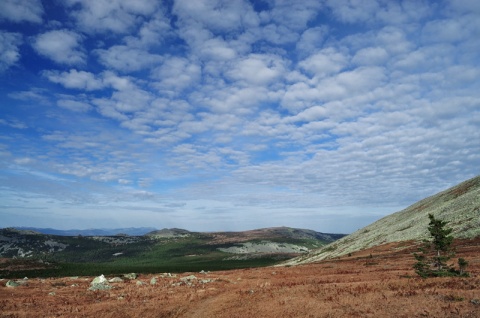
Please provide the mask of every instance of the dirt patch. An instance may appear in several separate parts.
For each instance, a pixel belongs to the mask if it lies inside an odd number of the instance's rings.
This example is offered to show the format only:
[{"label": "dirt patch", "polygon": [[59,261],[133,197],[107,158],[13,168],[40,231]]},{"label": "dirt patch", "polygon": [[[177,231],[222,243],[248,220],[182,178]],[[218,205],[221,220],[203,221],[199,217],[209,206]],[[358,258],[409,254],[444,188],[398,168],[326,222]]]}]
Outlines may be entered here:
[{"label": "dirt patch", "polygon": [[480,317],[480,239],[456,241],[457,257],[463,257],[469,261],[470,278],[443,278],[419,279],[411,268],[415,261],[411,253],[417,249],[410,243],[393,243],[377,247],[337,259],[306,265],[287,267],[273,267],[215,272],[187,273],[172,275],[140,275],[138,279],[111,284],[112,288],[108,290],[88,291],[92,277],[28,279],[25,284],[14,288],[5,287],[6,280],[1,280],[0,293],[0,317],[146,317],[351,317]]}]

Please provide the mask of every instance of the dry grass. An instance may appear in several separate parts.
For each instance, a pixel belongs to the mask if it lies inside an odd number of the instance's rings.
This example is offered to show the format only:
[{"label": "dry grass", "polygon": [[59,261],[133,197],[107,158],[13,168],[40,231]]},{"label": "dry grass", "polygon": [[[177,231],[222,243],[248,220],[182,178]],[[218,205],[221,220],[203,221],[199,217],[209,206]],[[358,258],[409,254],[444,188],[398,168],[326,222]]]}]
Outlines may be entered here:
[{"label": "dry grass", "polygon": [[[187,273],[172,277],[160,277],[156,275],[143,275],[138,279],[146,284],[140,286],[134,281],[112,284],[115,288],[105,291],[87,291],[92,278],[30,279],[28,285],[15,288],[6,288],[4,279],[0,288],[0,317],[143,317],[313,317],[480,317],[480,289],[480,238],[473,240],[457,241],[457,256],[466,258],[470,263],[469,270],[473,276],[469,278],[435,278],[424,280],[416,277],[412,269],[414,260],[411,254],[415,249],[411,242],[393,243],[356,253],[352,256],[314,264],[291,267],[275,267],[215,272],[204,274],[194,273],[198,278],[191,286],[184,284],[179,285],[180,278],[193,273]],[[158,277],[156,285],[149,285],[152,276]],[[212,280],[202,284],[201,279]]]}]

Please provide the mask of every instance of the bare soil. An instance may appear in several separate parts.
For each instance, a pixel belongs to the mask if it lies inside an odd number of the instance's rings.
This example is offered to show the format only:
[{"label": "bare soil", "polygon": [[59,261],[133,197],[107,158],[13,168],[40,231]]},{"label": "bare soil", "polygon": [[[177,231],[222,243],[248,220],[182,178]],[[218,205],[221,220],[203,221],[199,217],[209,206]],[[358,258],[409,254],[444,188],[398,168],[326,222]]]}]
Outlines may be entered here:
[{"label": "bare soil", "polygon": [[[111,290],[88,291],[92,277],[29,279],[22,285],[14,288],[5,286],[7,280],[2,280],[0,290],[0,317],[160,317],[387,317],[480,317],[480,238],[472,240],[460,240],[456,242],[457,256],[465,258],[469,263],[467,270],[472,274],[470,278],[436,278],[422,279],[416,276],[412,268],[415,261],[411,253],[417,250],[414,242],[391,243],[333,260],[313,264],[291,267],[272,267],[204,273],[182,273],[173,278],[166,275],[140,275],[138,279],[111,284]],[[183,283],[180,278],[195,274],[196,278]],[[155,285],[149,283],[153,277],[158,278]]]}]

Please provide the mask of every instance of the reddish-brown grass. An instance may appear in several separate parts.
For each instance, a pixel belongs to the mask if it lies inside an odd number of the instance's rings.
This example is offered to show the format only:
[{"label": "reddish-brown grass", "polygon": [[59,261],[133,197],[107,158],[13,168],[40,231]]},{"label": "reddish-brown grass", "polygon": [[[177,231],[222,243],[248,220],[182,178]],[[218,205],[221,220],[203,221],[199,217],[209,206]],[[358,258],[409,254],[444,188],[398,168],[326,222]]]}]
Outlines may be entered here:
[{"label": "reddish-brown grass", "polygon": [[[115,288],[104,291],[87,291],[92,277],[47,279],[29,279],[27,285],[11,288],[5,287],[6,279],[0,288],[0,317],[143,317],[302,317],[480,317],[480,238],[473,240],[456,240],[457,256],[469,260],[470,278],[438,278],[422,279],[417,277],[412,269],[414,259],[411,253],[417,249],[412,242],[394,243],[355,253],[351,256],[298,267],[274,267],[216,272],[205,274],[193,273],[199,279],[190,286],[185,284],[179,285],[180,278],[192,273],[179,274],[175,277],[160,277],[156,275],[141,275],[138,279],[146,284],[139,286],[135,280],[112,284]],[[158,277],[155,285],[148,284],[153,276]],[[198,281],[202,279],[212,280],[203,284]]]}]

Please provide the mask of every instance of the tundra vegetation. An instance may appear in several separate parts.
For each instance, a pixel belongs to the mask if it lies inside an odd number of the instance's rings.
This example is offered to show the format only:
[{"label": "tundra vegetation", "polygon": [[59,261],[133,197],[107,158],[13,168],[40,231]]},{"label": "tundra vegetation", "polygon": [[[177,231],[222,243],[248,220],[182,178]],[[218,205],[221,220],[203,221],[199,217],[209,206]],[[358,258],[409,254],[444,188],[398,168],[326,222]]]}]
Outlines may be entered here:
[{"label": "tundra vegetation", "polygon": [[[0,317],[144,317],[247,317],[251,318],[288,317],[427,317],[445,318],[460,317],[479,317],[480,307],[480,237],[473,239],[455,239],[453,245],[458,253],[470,261],[469,270],[471,277],[437,277],[433,279],[423,279],[416,275],[413,266],[416,260],[411,256],[418,248],[415,241],[391,243],[356,252],[352,255],[299,266],[267,267],[221,271],[203,271],[183,273],[141,273],[136,277],[128,278],[124,275],[107,275],[98,267],[95,276],[82,276],[34,278],[21,276],[17,279],[0,279]],[[104,273],[110,288],[92,288],[93,279]],[[16,287],[5,286],[11,280],[17,283]]]}]

